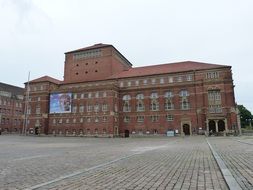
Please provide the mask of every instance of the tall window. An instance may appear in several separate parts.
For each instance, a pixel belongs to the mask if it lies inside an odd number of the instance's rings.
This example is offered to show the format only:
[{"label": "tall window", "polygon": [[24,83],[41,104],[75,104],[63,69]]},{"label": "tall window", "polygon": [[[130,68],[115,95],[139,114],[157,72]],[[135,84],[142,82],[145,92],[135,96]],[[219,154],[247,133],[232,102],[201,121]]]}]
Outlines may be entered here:
[{"label": "tall window", "polygon": [[212,113],[220,113],[222,112],[221,103],[221,95],[220,90],[209,90],[208,92],[208,96],[209,112]]},{"label": "tall window", "polygon": [[36,108],[36,114],[40,114],[41,113],[41,109],[39,105],[37,105]]},{"label": "tall window", "polygon": [[144,95],[142,94],[137,94],[136,99],[137,100],[136,109],[138,111],[144,111],[145,110],[144,99]]},{"label": "tall window", "polygon": [[165,110],[170,110],[174,108],[174,106],[172,102],[172,99],[173,95],[172,91],[169,91],[165,92],[165,96],[164,94],[165,100],[165,104],[164,107],[165,105]]},{"label": "tall window", "polygon": [[97,102],[94,106],[94,110],[95,112],[99,112],[99,104]]},{"label": "tall window", "polygon": [[154,92],[152,94],[151,92],[150,99],[151,99],[150,102],[150,110],[153,111],[158,111],[159,109],[158,94],[159,93]]},{"label": "tall window", "polygon": [[92,105],[89,105],[88,103],[87,108],[87,112],[91,112],[92,110]]},{"label": "tall window", "polygon": [[80,113],[83,113],[84,111],[84,105],[80,105],[79,110]]},{"label": "tall window", "polygon": [[186,90],[184,89],[180,91],[179,95],[181,98],[181,109],[184,110],[188,110],[190,107],[189,101],[188,96],[189,98],[189,92]]},{"label": "tall window", "polygon": [[102,111],[108,111],[108,104],[104,103],[102,105]]},{"label": "tall window", "polygon": [[131,110],[130,102],[131,98],[131,96],[129,95],[124,95],[123,98],[123,112],[130,112]]},{"label": "tall window", "polygon": [[72,108],[72,112],[75,113],[77,112],[77,106],[73,106]]}]

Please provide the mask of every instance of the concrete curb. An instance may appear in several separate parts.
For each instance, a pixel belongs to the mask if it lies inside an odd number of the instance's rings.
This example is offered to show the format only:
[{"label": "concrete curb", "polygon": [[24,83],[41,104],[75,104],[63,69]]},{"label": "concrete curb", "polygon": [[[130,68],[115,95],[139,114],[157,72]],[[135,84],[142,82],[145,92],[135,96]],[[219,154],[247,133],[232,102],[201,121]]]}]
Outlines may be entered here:
[{"label": "concrete curb", "polygon": [[230,190],[242,190],[242,189],[233,176],[223,161],[219,155],[214,149],[209,142],[207,138],[206,137],[207,144],[208,144],[211,151],[219,167],[226,182]]}]

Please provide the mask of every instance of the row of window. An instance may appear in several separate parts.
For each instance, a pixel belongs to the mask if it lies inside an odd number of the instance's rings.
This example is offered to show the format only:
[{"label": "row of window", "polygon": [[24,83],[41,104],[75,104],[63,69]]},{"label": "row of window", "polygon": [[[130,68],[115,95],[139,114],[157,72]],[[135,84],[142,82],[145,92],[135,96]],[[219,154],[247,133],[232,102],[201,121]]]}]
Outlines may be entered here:
[{"label": "row of window", "polygon": [[42,91],[46,88],[42,85],[38,85],[34,86],[29,86],[29,91]]},{"label": "row of window", "polygon": [[[2,105],[7,106],[5,105],[10,106],[11,105],[11,101],[7,100],[0,99],[0,105]],[[22,103],[20,102],[16,102],[15,105],[16,108],[22,108]]]},{"label": "row of window", "polygon": [[190,75],[171,76],[170,76],[167,78],[162,77],[160,78],[156,78],[146,79],[130,81],[125,82],[121,81],[119,85],[121,87],[127,87],[143,85],[153,84],[151,85],[159,84],[163,84],[167,82],[168,83],[178,82],[191,81],[193,80],[193,75],[189,74]]},{"label": "row of window", "polygon": [[[105,92],[89,92],[87,93],[81,93],[80,95],[80,99],[89,98],[99,98],[103,97],[103,98],[107,97],[107,93]],[[75,99],[79,98],[77,93],[73,94],[73,99]]]},{"label": "row of window", "polygon": [[73,55],[73,59],[76,60],[85,59],[90,58],[97,57],[101,56],[102,53],[101,50],[97,49],[95,50],[91,50],[75,53]]},{"label": "row of window", "polygon": [[86,123],[95,122],[95,123],[102,122],[106,122],[108,121],[108,117],[106,116],[100,117],[97,116],[93,117],[85,117],[77,119],[76,118],[70,119],[69,118],[65,119],[53,119],[52,123],[55,124],[59,123],[57,124],[67,123],[65,124],[73,123],[77,123],[77,122],[81,123],[88,122]]},{"label": "row of window", "polygon": [[[141,115],[141,116],[132,117],[128,116],[124,116],[123,120],[126,124],[127,123],[131,121],[131,119],[133,119],[138,122],[144,122],[145,117]],[[152,115],[147,117],[151,118],[150,119],[150,121],[154,122],[158,122],[159,120],[159,116],[157,115]],[[174,119],[173,115],[167,114],[165,117],[167,121],[173,121]]]},{"label": "row of window", "polygon": [[[184,89],[179,91],[179,96],[182,97],[186,97],[190,95],[188,91]],[[168,98],[172,98],[174,95],[172,91],[169,90],[165,92],[163,96],[163,97]],[[154,99],[158,98],[159,96],[157,92],[152,92],[149,97],[149,98]],[[140,99],[144,99],[145,97],[143,93],[139,93],[134,97],[139,100]],[[131,100],[131,95],[127,94],[123,96],[122,99],[123,100]]]},{"label": "row of window", "polygon": [[[0,123],[3,124],[11,124],[11,121],[10,123],[11,119],[7,118],[2,118]],[[14,126],[19,125],[21,124],[21,120],[19,119],[16,119],[12,120],[12,123]]]},{"label": "row of window", "polygon": [[[12,110],[11,109],[1,108],[0,109],[0,113],[7,114],[11,114]],[[22,110],[15,110],[14,114],[15,112],[15,115],[21,115],[22,114]]]},{"label": "row of window", "polygon": [[52,133],[55,134],[64,135],[62,134],[67,135],[83,135],[88,134],[86,135],[93,134],[106,134],[107,132],[108,131],[104,128],[103,127],[102,131],[97,128],[94,129],[94,133],[91,129],[87,128],[88,129],[80,129],[77,131],[76,129],[68,130],[70,129],[65,129],[64,133],[62,130],[53,130]]}]

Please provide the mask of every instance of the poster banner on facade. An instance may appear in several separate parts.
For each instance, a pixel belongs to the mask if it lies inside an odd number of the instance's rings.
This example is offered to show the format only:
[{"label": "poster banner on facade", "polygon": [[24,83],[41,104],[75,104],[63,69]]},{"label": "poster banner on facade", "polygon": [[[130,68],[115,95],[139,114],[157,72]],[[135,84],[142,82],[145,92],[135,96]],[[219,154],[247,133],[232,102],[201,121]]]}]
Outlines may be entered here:
[{"label": "poster banner on facade", "polygon": [[50,94],[50,113],[70,113],[71,111],[71,101],[72,93],[53,93],[55,94]]}]

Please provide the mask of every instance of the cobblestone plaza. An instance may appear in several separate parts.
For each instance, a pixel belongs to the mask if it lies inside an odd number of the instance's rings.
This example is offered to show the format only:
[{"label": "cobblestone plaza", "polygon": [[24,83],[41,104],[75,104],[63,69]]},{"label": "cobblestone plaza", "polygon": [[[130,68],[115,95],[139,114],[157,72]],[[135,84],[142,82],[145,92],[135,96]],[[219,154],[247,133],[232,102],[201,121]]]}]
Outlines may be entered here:
[{"label": "cobblestone plaza", "polygon": [[224,167],[229,170],[236,185],[242,189],[253,189],[253,138],[247,137],[216,137],[206,138],[202,136],[185,137],[157,138],[94,138],[46,137],[0,136],[0,189],[69,189],[183,189],[229,189],[229,182],[223,176],[224,168],[220,168],[208,143],[216,153],[224,164]]}]

